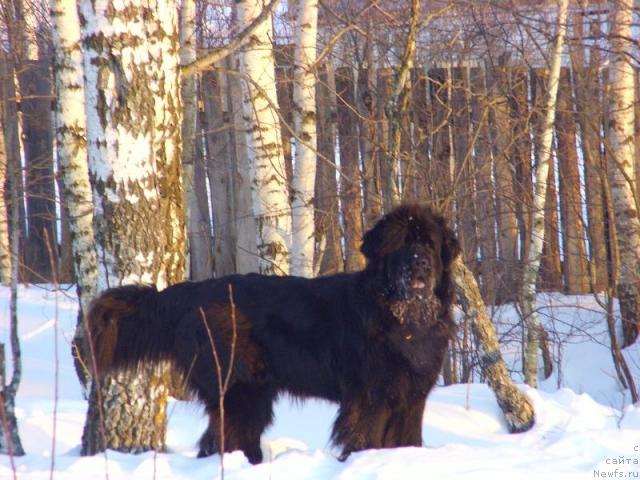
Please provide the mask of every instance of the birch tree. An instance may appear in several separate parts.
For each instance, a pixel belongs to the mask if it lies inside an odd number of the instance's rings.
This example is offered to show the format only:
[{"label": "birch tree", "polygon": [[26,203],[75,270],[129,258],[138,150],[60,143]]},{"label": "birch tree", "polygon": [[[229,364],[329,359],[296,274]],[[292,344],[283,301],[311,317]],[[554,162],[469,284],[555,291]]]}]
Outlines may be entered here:
[{"label": "birch tree", "polygon": [[54,57],[54,70],[56,93],[55,120],[57,153],[65,201],[64,205],[69,221],[80,308],[74,343],[75,349],[76,369],[81,381],[85,386],[88,379],[88,351],[82,319],[96,293],[97,270],[93,223],[93,202],[87,160],[86,125],[82,57],[80,42],[80,28],[75,0],[51,0],[51,15],[53,27]]},{"label": "birch tree", "polygon": [[617,0],[611,4],[611,26],[610,81],[608,136],[610,157],[613,161],[609,163],[608,169],[620,258],[620,266],[617,277],[617,294],[619,299],[623,330],[623,346],[630,345],[636,340],[640,326],[640,287],[639,283],[640,255],[640,224],[637,201],[634,195],[636,181],[634,165],[635,160],[634,127],[634,70],[631,63],[633,4],[633,0]]},{"label": "birch tree", "polygon": [[496,396],[497,402],[505,416],[510,433],[524,432],[530,429],[535,423],[535,414],[532,404],[524,394],[516,387],[511,379],[501,354],[495,330],[491,321],[487,315],[485,306],[478,286],[473,274],[464,264],[462,258],[458,257],[453,264],[453,272],[457,295],[461,307],[465,315],[470,321],[472,331],[476,340],[480,365],[490,387]]},{"label": "birch tree", "polygon": [[524,373],[525,381],[529,386],[537,387],[537,380],[539,337],[540,327],[536,310],[536,283],[542,255],[545,224],[544,210],[546,194],[548,174],[552,158],[552,149],[553,131],[556,109],[556,103],[560,74],[562,54],[566,32],[566,24],[568,5],[568,0],[558,0],[557,27],[551,59],[547,93],[544,106],[544,118],[538,141],[538,146],[540,153],[538,163],[535,167],[535,177],[531,244],[524,268],[523,281],[520,298],[520,303],[527,333],[524,360]]},{"label": "birch tree", "polygon": [[9,233],[9,221],[7,199],[8,197],[5,188],[7,184],[8,156],[5,145],[4,132],[4,111],[1,98],[0,96],[0,285],[9,285],[11,278],[11,263]]},{"label": "birch tree", "polygon": [[[0,179],[5,186],[5,178],[9,180],[6,184],[9,185],[9,195],[4,197],[4,189],[2,189],[3,198],[2,202],[4,205],[4,198],[9,198],[11,211],[11,224],[10,229],[11,233],[10,238],[4,239],[2,247],[9,248],[6,252],[8,259],[3,262],[3,269],[9,267],[8,273],[10,290],[9,334],[11,348],[12,370],[11,380],[7,382],[5,344],[0,342],[0,453],[12,456],[21,456],[25,453],[22,447],[15,410],[15,400],[22,374],[22,363],[20,343],[18,333],[17,295],[18,279],[19,243],[20,230],[19,225],[18,200],[15,163],[9,161],[4,150],[0,148]],[[4,141],[3,108],[0,108],[0,147],[4,147]],[[8,211],[4,211],[0,223],[8,219]]]},{"label": "birch tree", "polygon": [[316,125],[316,74],[315,70],[318,8],[318,0],[299,0],[294,55],[293,115],[296,138],[295,163],[292,184],[292,225],[291,274],[309,277],[313,276],[314,248],[314,209],[313,200],[315,187],[317,142]]},{"label": "birch tree", "polygon": [[[273,51],[271,41],[273,37],[271,14],[256,26],[251,41],[242,47],[240,53],[240,70],[243,77],[242,86],[243,103],[251,179],[253,210],[256,223],[258,251],[260,259],[259,272],[267,274],[287,274],[289,270],[289,255],[291,231],[291,211],[288,196],[288,183],[282,145],[278,112]],[[249,25],[258,17],[265,7],[260,0],[240,0],[236,4],[241,29]]]},{"label": "birch tree", "polygon": [[[159,288],[183,280],[185,265],[184,251],[186,245],[180,163],[181,147],[182,102],[180,96],[179,47],[176,4],[167,0],[130,0],[116,4],[107,0],[85,0],[79,5],[84,19],[83,37],[89,171],[93,187],[95,232],[98,263],[98,291],[118,285],[137,282],[156,284]],[[166,369],[146,367],[140,373],[126,372],[109,376],[92,392],[83,435],[82,453],[91,454],[106,448],[135,452],[151,449],[162,450],[165,442],[167,389]]]}]

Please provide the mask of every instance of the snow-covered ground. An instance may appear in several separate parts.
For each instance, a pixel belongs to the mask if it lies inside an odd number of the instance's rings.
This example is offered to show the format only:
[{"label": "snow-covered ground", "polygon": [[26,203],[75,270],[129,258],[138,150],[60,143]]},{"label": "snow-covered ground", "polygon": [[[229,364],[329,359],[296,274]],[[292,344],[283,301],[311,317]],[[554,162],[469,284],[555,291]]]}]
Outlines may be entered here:
[{"label": "snow-covered ground", "polygon": [[[540,300],[544,320],[555,327],[560,347],[554,353],[562,358],[561,367],[536,390],[522,386],[535,405],[537,423],[531,431],[516,435],[508,435],[501,413],[490,390],[483,383],[436,388],[428,400],[423,427],[425,447],[359,452],[341,464],[328,444],[330,426],[336,411],[333,405],[313,400],[301,405],[283,398],[277,405],[275,423],[264,436],[265,463],[252,467],[240,452],[224,456],[224,476],[228,479],[451,479],[547,479],[640,478],[640,405],[633,406],[616,383],[603,313],[592,297],[542,296]],[[20,337],[23,350],[24,375],[17,398],[17,414],[26,456],[14,459],[15,472],[8,457],[0,455],[0,479],[52,479],[213,479],[221,477],[219,456],[197,460],[195,444],[206,423],[201,409],[197,404],[178,402],[171,403],[168,442],[170,453],[130,455],[110,451],[93,457],[80,457],[79,446],[86,407],[71,362],[69,345],[75,323],[76,307],[73,289],[55,292],[36,286],[19,288]],[[8,343],[8,290],[0,288],[0,341]],[[494,317],[501,333],[508,337],[515,318],[512,308],[502,308]],[[624,352],[640,384],[640,344]],[[510,366],[517,368],[519,357],[514,341],[503,348]],[[54,433],[55,429],[55,452],[52,457]]]}]

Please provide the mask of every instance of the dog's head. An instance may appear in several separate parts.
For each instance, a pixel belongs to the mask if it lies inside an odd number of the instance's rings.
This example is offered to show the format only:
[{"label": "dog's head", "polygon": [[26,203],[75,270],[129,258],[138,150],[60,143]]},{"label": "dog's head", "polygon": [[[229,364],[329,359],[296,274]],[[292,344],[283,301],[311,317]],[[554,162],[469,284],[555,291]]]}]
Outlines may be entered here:
[{"label": "dog's head", "polygon": [[361,250],[367,259],[370,268],[374,268],[382,278],[384,294],[389,302],[393,303],[411,301],[416,298],[440,299],[449,294],[449,273],[452,262],[461,251],[453,231],[446,224],[444,218],[429,207],[417,205],[404,205],[395,209],[380,219],[372,229],[365,234]]}]

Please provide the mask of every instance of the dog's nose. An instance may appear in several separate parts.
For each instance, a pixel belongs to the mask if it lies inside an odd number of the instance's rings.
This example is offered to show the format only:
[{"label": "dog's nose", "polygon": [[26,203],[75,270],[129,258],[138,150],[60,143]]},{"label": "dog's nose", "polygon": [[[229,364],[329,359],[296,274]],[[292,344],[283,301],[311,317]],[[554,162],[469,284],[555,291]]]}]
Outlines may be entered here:
[{"label": "dog's nose", "polygon": [[414,255],[412,263],[414,269],[426,269],[429,267],[429,263],[427,258],[418,255]]}]

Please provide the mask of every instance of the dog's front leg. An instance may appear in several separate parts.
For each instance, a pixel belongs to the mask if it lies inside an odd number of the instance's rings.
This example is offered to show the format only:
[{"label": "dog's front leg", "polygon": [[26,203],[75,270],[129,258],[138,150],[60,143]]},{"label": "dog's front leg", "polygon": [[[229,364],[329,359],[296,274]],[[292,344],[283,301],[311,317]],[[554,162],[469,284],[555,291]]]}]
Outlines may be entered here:
[{"label": "dog's front leg", "polygon": [[383,442],[383,447],[388,448],[392,448],[404,446],[422,446],[422,424],[426,398],[422,397],[416,399],[409,403],[395,407],[386,427]]},{"label": "dog's front leg", "polygon": [[339,460],[344,461],[352,452],[374,448],[382,448],[385,432],[391,413],[385,402],[377,402],[365,394],[342,402],[333,428],[332,437],[333,444],[343,447]]}]

